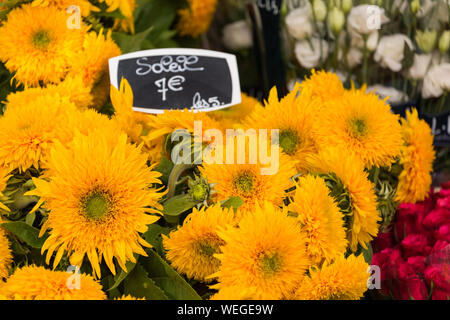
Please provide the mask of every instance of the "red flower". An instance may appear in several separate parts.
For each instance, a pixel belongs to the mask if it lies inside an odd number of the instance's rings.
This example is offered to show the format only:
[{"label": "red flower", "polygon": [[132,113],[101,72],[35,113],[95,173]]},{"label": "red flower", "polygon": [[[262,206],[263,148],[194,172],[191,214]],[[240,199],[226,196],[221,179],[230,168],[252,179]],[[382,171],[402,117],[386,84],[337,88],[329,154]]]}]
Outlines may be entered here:
[{"label": "red flower", "polygon": [[428,290],[425,284],[417,275],[411,266],[405,263],[399,266],[399,278],[402,280],[398,283],[399,287],[400,294],[397,298],[404,300],[414,299],[415,300],[423,300],[427,299],[428,295]]},{"label": "red flower", "polygon": [[426,266],[426,257],[422,256],[412,256],[407,259],[407,264],[413,269],[416,274],[421,275],[424,273]]},{"label": "red flower", "polygon": [[423,234],[410,234],[403,239],[401,243],[402,249],[403,249],[404,257],[418,256],[419,255],[424,256],[430,253],[432,248],[429,246],[427,237]]},{"label": "red flower", "polygon": [[450,220],[450,211],[445,209],[439,208],[437,208],[433,210],[424,218],[423,223],[426,228],[433,229]]},{"label": "red flower", "polygon": [[372,249],[376,252],[380,252],[385,249],[387,248],[391,248],[393,245],[393,236],[392,232],[383,233],[379,232],[377,236],[372,243]]},{"label": "red flower", "polygon": [[434,235],[435,239],[438,240],[446,241],[450,242],[450,222],[446,223],[448,224],[444,224],[439,227],[435,232]]},{"label": "red flower", "polygon": [[450,262],[442,262],[444,263],[431,265],[427,267],[424,273],[425,278],[429,287],[431,287],[431,281],[433,284],[433,290],[437,289],[446,292],[450,294]]}]

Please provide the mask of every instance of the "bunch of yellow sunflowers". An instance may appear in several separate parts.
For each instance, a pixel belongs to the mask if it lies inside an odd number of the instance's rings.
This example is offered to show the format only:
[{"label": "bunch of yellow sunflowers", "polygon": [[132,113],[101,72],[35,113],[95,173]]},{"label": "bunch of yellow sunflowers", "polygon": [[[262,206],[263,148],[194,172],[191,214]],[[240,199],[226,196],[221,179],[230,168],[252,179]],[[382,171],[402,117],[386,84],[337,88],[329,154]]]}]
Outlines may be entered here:
[{"label": "bunch of yellow sunflowers", "polygon": [[[109,87],[107,60],[122,53],[111,37],[111,29],[94,30],[82,20],[80,28],[67,28],[66,1],[35,1],[10,9],[0,27],[0,58],[16,86],[6,97],[4,111],[0,118],[0,299],[361,299],[367,291],[371,258],[371,242],[381,229],[388,229],[399,203],[421,201],[427,196],[431,183],[432,165],[435,155],[431,130],[414,109],[403,118],[391,113],[389,104],[364,88],[346,89],[335,74],[317,70],[280,100],[274,87],[264,105],[243,93],[241,104],[217,111],[196,113],[188,110],[166,110],[163,114],[153,115],[133,111],[133,90],[124,78],[119,88]],[[277,139],[258,140],[257,148],[277,150],[276,171],[264,174],[268,164],[261,156],[253,158],[251,147],[244,147],[245,157],[255,161],[213,161],[208,157],[188,163],[179,163],[173,156],[181,145],[173,136],[179,129],[192,135],[192,140],[232,129],[248,143],[252,138],[249,129],[265,129],[276,133]],[[105,1],[112,12],[120,7],[123,17],[115,19],[113,28],[135,28],[126,5],[129,1]],[[211,145],[201,144],[201,153],[220,160],[224,156],[208,149]],[[80,1],[83,17],[98,9],[87,1]],[[224,146],[216,134],[215,146]],[[180,14],[180,25],[188,11]],[[230,157],[239,159],[240,152]],[[33,24],[23,27],[31,19]]]}]

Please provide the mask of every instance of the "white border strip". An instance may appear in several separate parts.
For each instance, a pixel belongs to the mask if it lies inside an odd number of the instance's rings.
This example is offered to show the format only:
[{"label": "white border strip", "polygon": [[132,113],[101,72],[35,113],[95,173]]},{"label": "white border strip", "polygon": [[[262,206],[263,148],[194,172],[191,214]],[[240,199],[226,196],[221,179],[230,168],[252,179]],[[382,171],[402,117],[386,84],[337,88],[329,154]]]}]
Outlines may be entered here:
[{"label": "white border strip", "polygon": [[[129,59],[148,56],[169,55],[190,55],[223,58],[227,61],[231,76],[232,86],[232,96],[231,103],[206,109],[195,109],[189,111],[198,112],[207,112],[221,109],[229,107],[233,105],[241,103],[241,93],[239,76],[237,62],[235,55],[216,51],[202,49],[180,48],[166,48],[162,49],[158,49],[144,50],[130,53],[115,57],[109,59],[109,66],[110,82],[115,88],[119,89],[118,68],[119,61]],[[154,109],[137,107],[133,107],[134,111],[149,113],[164,113],[165,110],[177,110],[175,109]]]}]

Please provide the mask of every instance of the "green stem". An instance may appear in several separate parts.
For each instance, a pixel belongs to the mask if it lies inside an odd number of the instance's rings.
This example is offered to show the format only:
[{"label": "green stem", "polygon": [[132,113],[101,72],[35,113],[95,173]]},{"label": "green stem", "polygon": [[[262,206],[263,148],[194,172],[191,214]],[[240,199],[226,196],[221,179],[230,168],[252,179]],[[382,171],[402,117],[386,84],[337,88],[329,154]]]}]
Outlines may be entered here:
[{"label": "green stem", "polygon": [[367,84],[367,76],[368,60],[368,56],[367,41],[367,37],[368,36],[364,35],[364,43],[363,56],[363,60],[362,79],[363,84]]},{"label": "green stem", "polygon": [[168,183],[168,188],[167,199],[169,199],[174,196],[177,183],[179,178],[183,172],[195,166],[191,164],[178,164],[173,167],[173,168],[169,176]]},{"label": "green stem", "polygon": [[442,112],[445,105],[446,99],[448,92],[449,91],[444,91],[444,93],[442,97],[441,98],[439,109],[438,113],[439,111],[439,113]]}]

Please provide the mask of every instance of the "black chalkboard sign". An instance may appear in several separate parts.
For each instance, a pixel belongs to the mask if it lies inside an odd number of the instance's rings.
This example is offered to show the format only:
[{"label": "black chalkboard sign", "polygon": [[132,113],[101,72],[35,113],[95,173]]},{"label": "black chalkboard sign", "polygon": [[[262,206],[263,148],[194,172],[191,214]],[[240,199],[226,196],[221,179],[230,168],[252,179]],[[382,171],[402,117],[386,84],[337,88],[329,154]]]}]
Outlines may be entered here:
[{"label": "black chalkboard sign", "polygon": [[212,111],[228,107],[241,102],[239,78],[235,55],[225,53],[199,49],[175,49],[171,48],[140,51],[127,54],[109,59],[111,85],[119,89],[121,78],[127,79],[133,91],[134,99],[132,108],[136,111],[151,113],[162,113],[168,109],[186,109],[201,111]]},{"label": "black chalkboard sign", "polygon": [[437,146],[450,146],[450,111],[439,114],[435,115],[422,114],[418,115],[425,120],[430,126],[434,135],[434,144]]}]

